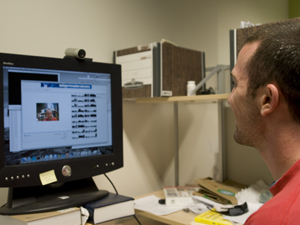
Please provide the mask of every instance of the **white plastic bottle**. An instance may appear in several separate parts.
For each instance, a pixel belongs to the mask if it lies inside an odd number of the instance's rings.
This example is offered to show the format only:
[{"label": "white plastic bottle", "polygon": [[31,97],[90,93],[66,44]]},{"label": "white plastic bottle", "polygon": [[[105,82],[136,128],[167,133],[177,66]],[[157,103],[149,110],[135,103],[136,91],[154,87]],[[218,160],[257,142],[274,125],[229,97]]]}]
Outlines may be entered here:
[{"label": "white plastic bottle", "polygon": [[197,95],[196,94],[196,93],[191,94],[192,90],[194,90],[196,86],[195,81],[188,81],[187,86],[187,96]]}]

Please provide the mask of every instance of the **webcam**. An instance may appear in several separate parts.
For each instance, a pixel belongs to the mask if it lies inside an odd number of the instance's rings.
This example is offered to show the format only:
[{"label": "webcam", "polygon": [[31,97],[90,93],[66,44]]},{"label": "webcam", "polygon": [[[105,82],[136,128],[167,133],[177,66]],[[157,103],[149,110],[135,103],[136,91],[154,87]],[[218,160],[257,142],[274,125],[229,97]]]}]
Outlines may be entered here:
[{"label": "webcam", "polygon": [[80,59],[84,59],[84,58],[86,54],[85,50],[77,48],[67,48],[65,51],[65,55],[68,56],[74,57]]}]

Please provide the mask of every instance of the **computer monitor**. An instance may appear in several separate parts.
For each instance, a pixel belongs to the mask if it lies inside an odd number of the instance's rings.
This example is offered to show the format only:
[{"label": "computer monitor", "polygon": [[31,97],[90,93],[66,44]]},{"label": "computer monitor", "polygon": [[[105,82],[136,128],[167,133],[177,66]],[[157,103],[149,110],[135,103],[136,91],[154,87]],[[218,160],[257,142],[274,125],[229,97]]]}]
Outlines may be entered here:
[{"label": "computer monitor", "polygon": [[97,63],[90,60],[81,60],[69,57],[63,59],[0,53],[0,75],[0,100],[0,187],[9,187],[8,203],[0,209],[0,214],[11,215],[51,211],[76,206],[80,206],[106,196],[108,192],[104,190],[98,190],[92,179],[93,176],[109,172],[123,167],[123,147],[121,66],[115,64]]}]

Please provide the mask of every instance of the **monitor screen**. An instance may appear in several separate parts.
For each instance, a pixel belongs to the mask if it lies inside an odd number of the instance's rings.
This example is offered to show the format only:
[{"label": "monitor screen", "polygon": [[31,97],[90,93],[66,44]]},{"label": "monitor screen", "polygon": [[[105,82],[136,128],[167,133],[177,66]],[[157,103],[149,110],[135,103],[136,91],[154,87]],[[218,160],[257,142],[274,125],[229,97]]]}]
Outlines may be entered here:
[{"label": "monitor screen", "polygon": [[1,106],[0,125],[3,129],[0,133],[1,146],[0,151],[0,187],[23,187],[42,186],[79,180],[112,171],[123,166],[122,113],[121,66],[114,64],[95,63],[89,60],[78,60],[74,58],[61,59],[0,53],[1,73],[2,101]]},{"label": "monitor screen", "polygon": [[65,159],[78,158],[112,153],[112,142],[111,101],[111,75],[106,73],[79,72],[4,66],[3,68],[4,88],[9,86],[9,90],[4,93],[4,127],[6,140],[8,143],[5,147],[5,165],[11,165],[51,161]]}]

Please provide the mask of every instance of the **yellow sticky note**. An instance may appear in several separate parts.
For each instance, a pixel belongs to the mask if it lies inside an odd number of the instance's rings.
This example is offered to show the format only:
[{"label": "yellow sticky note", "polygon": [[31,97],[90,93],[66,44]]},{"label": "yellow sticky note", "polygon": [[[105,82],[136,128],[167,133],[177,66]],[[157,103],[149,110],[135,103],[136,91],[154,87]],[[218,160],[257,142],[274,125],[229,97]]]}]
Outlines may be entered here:
[{"label": "yellow sticky note", "polygon": [[45,172],[40,174],[40,176],[39,174],[42,185],[45,185],[56,182],[57,180],[55,173],[55,171],[53,170],[52,170]]}]

